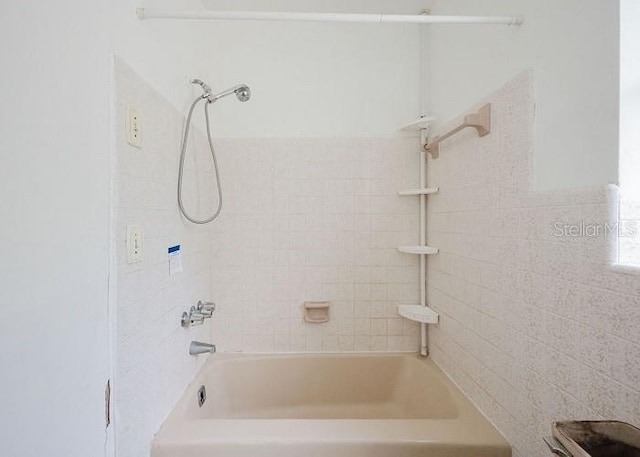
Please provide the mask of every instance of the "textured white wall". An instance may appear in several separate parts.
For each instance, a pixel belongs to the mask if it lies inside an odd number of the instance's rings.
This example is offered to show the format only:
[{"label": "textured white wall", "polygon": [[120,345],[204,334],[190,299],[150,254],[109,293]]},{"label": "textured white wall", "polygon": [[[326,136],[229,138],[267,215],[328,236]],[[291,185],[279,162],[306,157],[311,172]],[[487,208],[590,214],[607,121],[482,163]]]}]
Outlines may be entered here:
[{"label": "textured white wall", "polygon": [[[117,457],[147,456],[151,438],[199,368],[205,356],[194,357],[187,354],[190,340],[208,341],[209,322],[202,326],[186,329],[180,327],[180,315],[201,300],[208,300],[211,296],[210,250],[212,226],[197,226],[183,221],[179,215],[176,198],[178,156],[183,118],[173,106],[124,64],[117,60],[115,64],[116,116],[116,171],[115,230],[117,274],[117,313],[115,398],[116,402]],[[213,207],[211,165],[202,133],[193,128],[190,135],[194,140],[188,158],[185,177],[185,203],[193,212],[206,211]],[[145,234],[143,262],[127,264],[125,245],[126,226],[130,224],[141,225]],[[137,149],[127,144],[125,134],[125,110],[128,103],[137,108],[142,121],[142,149]],[[167,248],[177,244],[181,244],[184,272],[169,277]],[[194,175],[194,168],[199,168],[197,179]]]},{"label": "textured white wall", "polygon": [[[0,18],[2,45],[0,49],[4,68],[0,91],[3,102],[0,126],[2,213],[6,222],[0,228],[7,258],[1,270],[0,302],[5,316],[14,316],[0,322],[1,360],[4,367],[0,392],[0,454],[16,456],[66,455],[70,457],[105,454],[104,389],[109,373],[107,327],[109,270],[110,72],[110,52],[121,54],[148,74],[174,104],[186,103],[189,88],[184,79],[202,63],[197,45],[204,32],[193,24],[142,24],[133,15],[138,2],[123,0],[105,6],[68,0],[51,4],[3,4]],[[166,2],[171,7],[201,7],[200,1]],[[38,430],[38,440],[33,440],[33,430]]]},{"label": "textured white wall", "polygon": [[[240,82],[250,84],[254,94],[252,101],[243,105],[227,101],[214,112],[216,135],[220,137],[353,137],[393,135],[398,127],[419,115],[419,27],[414,25],[402,25],[212,21],[205,21],[208,33],[202,36],[207,50],[200,56],[209,67],[203,76],[216,91]],[[205,6],[218,9],[238,9],[314,11],[377,11],[418,14],[425,5],[417,0],[404,0],[391,3],[378,0],[369,2],[351,0],[342,2],[248,1],[230,1],[206,0]]]},{"label": "textured white wall", "polygon": [[490,26],[443,26],[430,28],[430,92],[432,113],[444,122],[466,110],[478,100],[527,68],[534,67],[537,118],[535,126],[534,187],[543,190],[618,183],[618,122],[619,26],[618,1],[602,0],[537,1],[523,0],[442,0],[433,7],[433,14],[505,15],[521,14],[525,17],[525,24],[518,28]]},{"label": "textured white wall", "polygon": [[[418,350],[418,326],[399,317],[395,309],[399,303],[419,303],[419,277],[417,256],[397,252],[397,246],[418,244],[418,201],[416,197],[398,197],[397,190],[418,186],[419,146],[415,138],[383,139],[282,139],[217,141],[225,196],[225,210],[213,228],[211,261],[214,299],[219,304],[212,326],[212,341],[225,351],[377,351]],[[308,324],[303,321],[302,306],[304,301],[331,301],[331,322],[324,324]]]},{"label": "textured white wall", "polygon": [[86,2],[66,0],[59,2],[3,3],[0,9],[0,57],[2,61],[0,129],[0,212],[2,216],[0,227],[4,261],[0,267],[0,366],[0,455],[20,457],[59,456],[80,457],[105,455],[104,391],[109,369],[107,334],[107,296],[109,265],[109,58],[107,44],[107,5],[97,3],[88,8]]},{"label": "textured white wall", "polygon": [[[484,100],[493,103],[493,132],[482,140],[472,133],[462,134],[444,146],[439,159],[429,161],[429,184],[440,187],[440,192],[429,199],[429,243],[441,249],[439,254],[428,259],[429,304],[440,313],[441,321],[429,331],[431,356],[498,427],[514,447],[514,456],[541,457],[550,455],[541,438],[549,434],[552,420],[612,418],[640,424],[640,277],[637,270],[613,270],[610,264],[615,258],[616,232],[604,236],[606,224],[613,225],[617,216],[617,190],[613,185],[572,191],[532,192],[531,187],[534,103],[531,74],[526,72]],[[564,224],[575,225],[575,236],[563,231]],[[602,230],[598,236],[589,235],[598,227]]]},{"label": "textured white wall", "polygon": [[212,45],[208,39],[211,24],[206,22],[165,20],[161,21],[140,21],[136,15],[136,8],[142,6],[158,8],[183,9],[202,9],[201,0],[155,0],[150,4],[136,0],[119,0],[110,5],[109,14],[112,26],[110,36],[110,45],[113,53],[129,66],[181,112],[186,113],[190,99],[195,98],[196,92],[188,81],[205,73],[209,68],[208,63],[204,57]]},{"label": "textured white wall", "polygon": [[[420,46],[418,25],[338,24],[214,21],[137,20],[134,9],[141,4],[135,0],[121,0],[111,9],[112,20],[117,26],[111,39],[114,52],[186,115],[189,102],[201,92],[187,81],[199,77],[218,92],[240,82],[248,83],[254,91],[251,103],[243,104],[226,100],[213,111],[216,137],[335,137],[342,136],[393,135],[398,127],[419,115],[419,60]],[[417,0],[404,0],[396,2],[350,0],[341,2],[269,2],[184,0],[177,2],[166,0],[142,6],[175,9],[202,9],[202,2],[207,8],[232,9],[319,11],[351,11],[417,14],[426,6]]]}]

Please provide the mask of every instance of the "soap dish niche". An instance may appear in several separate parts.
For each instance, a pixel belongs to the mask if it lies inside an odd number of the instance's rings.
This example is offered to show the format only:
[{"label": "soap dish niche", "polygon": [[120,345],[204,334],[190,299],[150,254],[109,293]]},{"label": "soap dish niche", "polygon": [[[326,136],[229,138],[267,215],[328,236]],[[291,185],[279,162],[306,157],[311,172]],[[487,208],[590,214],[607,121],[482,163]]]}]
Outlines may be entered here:
[{"label": "soap dish niche", "polygon": [[304,318],[306,322],[311,323],[325,323],[329,321],[330,317],[329,310],[330,312],[330,302],[326,301],[306,301],[303,306],[304,312]]}]

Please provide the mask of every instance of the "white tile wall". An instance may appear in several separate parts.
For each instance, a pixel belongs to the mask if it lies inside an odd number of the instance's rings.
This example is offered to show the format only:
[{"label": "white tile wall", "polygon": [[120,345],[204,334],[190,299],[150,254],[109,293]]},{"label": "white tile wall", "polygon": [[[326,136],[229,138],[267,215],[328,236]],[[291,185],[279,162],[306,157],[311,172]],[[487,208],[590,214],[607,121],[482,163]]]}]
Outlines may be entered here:
[{"label": "white tile wall", "polygon": [[[396,308],[398,303],[418,303],[418,257],[397,253],[397,246],[418,243],[418,198],[397,196],[397,190],[418,186],[419,145],[415,138],[375,139],[318,139],[216,140],[225,191],[225,207],[219,222],[213,227],[212,260],[212,284],[218,310],[212,324],[212,338],[223,351],[379,351],[418,350],[418,325],[398,319]],[[331,322],[324,324],[307,324],[303,321],[302,304],[306,301],[332,301]]]},{"label": "white tile wall", "polygon": [[[207,341],[209,334],[207,326],[186,330],[179,326],[180,313],[200,299],[211,297],[210,249],[211,228],[184,224],[178,215],[176,197],[177,167],[183,117],[123,63],[115,61],[117,136],[116,152],[117,156],[115,218],[115,232],[117,247],[117,356],[114,388],[116,412],[117,453],[119,457],[139,457],[148,455],[149,443],[162,422],[199,368],[204,357],[188,356],[188,344],[193,339]],[[144,259],[141,263],[126,264],[125,235],[127,224],[142,225],[145,234]],[[124,117],[127,102],[140,112],[143,149],[137,149],[126,144]],[[180,243],[183,250],[184,272],[172,277],[168,275],[167,247]],[[194,163],[207,163],[202,133],[192,130],[197,147],[188,161],[188,177],[192,178]],[[201,209],[213,205],[204,194],[196,194],[193,186],[186,191],[188,203],[198,201]],[[201,173],[200,190],[212,185],[210,169],[203,166],[205,173]]]},{"label": "white tile wall", "polygon": [[444,144],[439,160],[429,160],[429,184],[440,187],[440,193],[429,198],[429,244],[440,248],[440,254],[428,259],[429,304],[439,312],[442,320],[429,331],[430,355],[504,433],[513,446],[515,456],[526,457],[549,456],[541,437],[548,434],[553,420],[605,418],[618,419],[640,425],[640,277],[635,271],[609,267],[616,256],[617,236],[557,236],[555,223],[611,225],[617,217],[617,190],[614,186],[592,189],[544,193],[531,192],[532,129],[534,112],[531,72],[524,73],[485,100],[493,103],[492,134],[481,139],[469,131]]}]

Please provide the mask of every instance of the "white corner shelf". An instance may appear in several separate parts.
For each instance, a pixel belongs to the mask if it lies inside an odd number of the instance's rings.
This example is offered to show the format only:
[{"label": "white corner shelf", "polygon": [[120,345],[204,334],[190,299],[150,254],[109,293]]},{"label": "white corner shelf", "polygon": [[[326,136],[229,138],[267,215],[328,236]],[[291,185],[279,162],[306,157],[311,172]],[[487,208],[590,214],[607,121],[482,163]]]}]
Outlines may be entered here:
[{"label": "white corner shelf", "polygon": [[410,189],[398,191],[398,195],[401,196],[412,196],[427,195],[437,193],[440,189],[436,187],[432,188],[426,188]]},{"label": "white corner shelf", "polygon": [[417,131],[421,130],[426,129],[436,120],[432,117],[422,117],[400,127],[398,131]]},{"label": "white corner shelf", "polygon": [[399,315],[407,319],[425,324],[437,324],[439,321],[439,315],[435,311],[430,308],[420,305],[399,305],[397,309]]},{"label": "white corner shelf", "polygon": [[438,254],[438,249],[433,247],[427,246],[401,246],[397,248],[399,252],[410,254],[425,255]]}]

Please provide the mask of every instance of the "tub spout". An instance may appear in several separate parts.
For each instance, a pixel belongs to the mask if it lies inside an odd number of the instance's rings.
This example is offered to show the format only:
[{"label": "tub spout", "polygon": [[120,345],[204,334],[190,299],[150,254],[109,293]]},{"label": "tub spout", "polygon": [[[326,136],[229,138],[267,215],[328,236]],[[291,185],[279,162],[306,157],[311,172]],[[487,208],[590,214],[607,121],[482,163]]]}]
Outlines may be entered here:
[{"label": "tub spout", "polygon": [[216,353],[216,347],[214,344],[210,344],[196,341],[191,341],[189,348],[189,354],[194,355],[208,353]]}]

